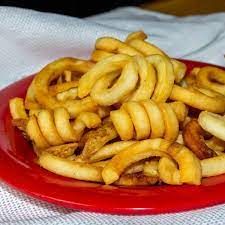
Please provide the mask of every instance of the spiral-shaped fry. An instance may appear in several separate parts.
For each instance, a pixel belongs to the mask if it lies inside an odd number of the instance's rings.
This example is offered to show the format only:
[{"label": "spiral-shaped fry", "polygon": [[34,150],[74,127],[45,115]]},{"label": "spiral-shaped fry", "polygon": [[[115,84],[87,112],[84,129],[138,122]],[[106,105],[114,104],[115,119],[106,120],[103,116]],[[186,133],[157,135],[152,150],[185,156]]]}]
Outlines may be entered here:
[{"label": "spiral-shaped fry", "polygon": [[41,149],[45,149],[51,146],[60,145],[66,143],[79,141],[83,133],[85,128],[95,128],[100,125],[101,121],[100,117],[96,114],[91,112],[83,112],[76,118],[74,122],[70,122],[70,116],[68,111],[64,108],[57,108],[53,111],[45,109],[39,111],[36,116],[31,116],[28,121],[26,129],[27,134],[34,143],[37,148]]},{"label": "spiral-shaped fry", "polygon": [[33,86],[34,90],[35,98],[38,102],[43,108],[52,109],[63,107],[67,109],[71,117],[75,117],[82,112],[88,112],[86,111],[92,112],[97,110],[97,104],[89,97],[79,100],[72,100],[60,101],[54,96],[52,96],[49,90],[49,87],[52,81],[58,78],[65,70],[76,71],[81,72],[79,73],[84,73],[88,71],[92,68],[94,64],[88,61],[80,60],[72,58],[62,58],[51,63],[42,69],[36,76],[34,80]]},{"label": "spiral-shaped fry", "polygon": [[163,137],[167,140],[175,141],[179,133],[179,119],[184,119],[180,115],[179,111],[174,111],[170,103],[157,103],[152,100],[145,100],[147,101],[135,102],[127,102],[122,105],[120,109],[111,111],[110,116],[114,126],[120,136],[121,140],[130,140],[134,138],[138,140],[149,138],[156,138]]},{"label": "spiral-shaped fry", "polygon": [[225,95],[225,71],[221,69],[214,67],[210,66],[206,66],[202,68],[201,68],[196,77],[197,86],[209,89],[219,93]]}]

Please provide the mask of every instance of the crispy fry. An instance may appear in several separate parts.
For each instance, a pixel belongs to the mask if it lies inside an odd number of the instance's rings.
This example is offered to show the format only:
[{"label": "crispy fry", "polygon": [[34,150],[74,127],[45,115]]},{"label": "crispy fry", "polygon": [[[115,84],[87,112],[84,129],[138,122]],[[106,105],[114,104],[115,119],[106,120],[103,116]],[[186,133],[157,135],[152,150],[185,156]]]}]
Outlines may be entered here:
[{"label": "crispy fry", "polygon": [[157,160],[152,159],[152,160],[145,162],[144,166],[143,167],[143,174],[147,176],[154,177],[159,177],[158,168],[159,161]]},{"label": "crispy fry", "polygon": [[15,97],[17,98],[10,99],[9,104],[10,112],[13,119],[26,119],[24,120],[28,119],[28,118],[27,114],[25,110],[24,103],[23,99],[21,98]]},{"label": "crispy fry", "polygon": [[81,141],[81,142],[85,142],[85,144],[83,150],[81,154],[84,159],[88,159],[89,158],[93,155],[108,142],[111,140],[112,140],[118,136],[118,135],[111,122],[106,122],[106,123],[99,127],[98,129],[90,131],[91,132],[86,133],[86,134]]},{"label": "crispy fry", "polygon": [[[95,83],[92,89],[90,94],[94,101],[98,103],[99,105],[108,106],[112,105],[119,102],[125,96],[130,93],[134,90],[138,80],[138,73],[136,64],[132,60],[125,65],[121,73],[121,75],[117,72],[112,72],[112,73],[102,77]],[[111,88],[108,88],[119,74],[119,77]],[[79,90],[80,85],[78,88],[78,94],[80,89]],[[111,59],[111,57],[106,59],[107,60]]]},{"label": "crispy fry", "polygon": [[[111,57],[109,57],[99,62],[89,71],[84,75],[83,75],[79,81],[78,90],[78,95],[81,99],[82,98],[86,96],[90,93],[92,88],[96,82],[98,80],[105,75],[111,73],[121,70],[130,60],[131,62],[131,56],[119,54]],[[130,67],[126,68],[129,69],[129,68]]]},{"label": "crispy fry", "polygon": [[46,152],[43,152],[40,156],[38,160],[38,164],[42,167],[56,174],[63,176],[81,180],[97,182],[102,182],[101,169],[102,171],[101,167],[96,167],[90,164],[80,163],[58,157],[50,154]]},{"label": "crispy fry", "polygon": [[175,113],[179,122],[184,122],[188,114],[188,108],[184,103],[177,101],[173,102],[168,104],[171,106]]},{"label": "crispy fry", "polygon": [[110,116],[114,126],[120,136],[121,140],[130,140],[134,138],[138,140],[146,139],[150,137],[151,129],[152,131],[151,137],[157,138],[163,136],[165,139],[174,141],[177,138],[179,130],[178,121],[177,117],[171,106],[167,103],[156,104],[151,100],[140,102],[128,102],[124,103],[120,109],[113,111],[111,111]]},{"label": "crispy fry", "polygon": [[143,40],[147,39],[147,35],[142,31],[135,31],[137,32],[133,32],[129,34],[128,35],[125,41],[126,42],[130,43],[129,42],[129,41],[137,39],[142,40]]},{"label": "crispy fry", "polygon": [[68,143],[70,144],[66,144],[54,146],[49,147],[45,149],[44,150],[44,151],[54,155],[62,158],[66,158],[73,155],[74,153],[74,152],[78,146],[78,144],[76,143]]},{"label": "crispy fry", "polygon": [[95,154],[90,157],[89,161],[91,162],[95,162],[107,159],[112,157],[120,152],[124,149],[136,143],[136,141],[120,141],[110,144],[106,145],[99,149]]},{"label": "crispy fry", "polygon": [[48,89],[51,82],[53,80],[60,76],[62,72],[68,69],[72,71],[77,71],[85,73],[90,70],[93,66],[92,62],[70,58],[62,58],[51,63],[42,69],[36,76],[34,80],[34,85],[35,97],[38,102],[45,107],[49,109],[54,109],[59,107],[63,107],[67,109],[71,117],[76,117],[80,113],[84,111],[92,111],[92,112],[97,110],[97,106],[90,97],[85,98],[81,100],[69,100],[62,102],[63,101],[58,101],[55,97],[51,96]]},{"label": "crispy fry", "polygon": [[225,141],[225,117],[221,116],[217,114],[204,111],[202,111],[199,116],[198,121],[201,127],[208,132],[218,138],[224,141]]},{"label": "crispy fry", "polygon": [[132,174],[127,174],[123,175],[114,183],[115,185],[128,186],[137,186],[142,185],[140,186],[149,185],[154,185],[158,182],[158,178],[157,177],[153,177],[147,176],[141,173],[134,173]]},{"label": "crispy fry", "polygon": [[199,185],[201,182],[201,169],[200,160],[196,157],[194,153],[192,153],[189,149],[184,146],[177,143],[175,143],[168,148],[168,152],[175,160],[178,164],[179,165],[180,179],[181,182],[184,183]]},{"label": "crispy fry", "polygon": [[205,142],[207,146],[215,151],[219,151],[221,152],[225,150],[225,141],[224,141],[213,136],[213,137],[208,140],[205,141]]},{"label": "crispy fry", "polygon": [[154,100],[157,102],[165,102],[169,97],[171,93],[173,86],[175,77],[174,74],[173,67],[171,63],[168,59],[167,57],[159,55],[151,55],[147,57],[146,56],[147,61],[153,65],[157,72],[157,82],[152,98]]},{"label": "crispy fry", "polygon": [[178,169],[176,164],[172,159],[164,157],[162,157],[159,161],[158,168],[159,176],[162,181],[167,184],[177,185],[181,185],[182,184],[181,179],[181,175],[179,169]]},{"label": "crispy fry", "polygon": [[97,39],[95,44],[95,48],[99,50],[103,50],[109,52],[121,54],[124,54],[132,56],[138,55],[142,55],[142,53],[134,48],[115,38],[109,37],[104,37]]},{"label": "crispy fry", "polygon": [[161,139],[150,139],[142,141],[141,141],[125,149],[113,157],[111,161],[105,166],[102,172],[102,176],[106,184],[110,184],[118,180],[123,171],[129,166],[134,163],[147,158],[155,156],[158,156],[163,157],[161,156],[167,157],[167,153],[165,152],[169,146],[170,146],[171,142]]},{"label": "crispy fry", "polygon": [[201,68],[196,77],[197,84],[200,88],[201,87],[212,90],[221,94],[225,95],[225,71],[221,69],[214,67],[210,66],[206,66],[202,68]]},{"label": "crispy fry", "polygon": [[204,94],[197,89],[195,88],[184,88],[177,85],[174,85],[170,96],[170,99],[177,101],[180,101],[188,105],[201,110],[206,110],[212,112],[218,113],[222,113],[225,112],[225,102],[223,98],[219,98],[218,96],[213,97],[208,95]]},{"label": "crispy fry", "polygon": [[204,135],[204,131],[198,123],[199,122],[195,119],[192,119],[191,121],[187,123],[183,130],[183,136],[185,145],[200,159],[202,159],[209,158],[214,156],[214,152],[205,144]]}]

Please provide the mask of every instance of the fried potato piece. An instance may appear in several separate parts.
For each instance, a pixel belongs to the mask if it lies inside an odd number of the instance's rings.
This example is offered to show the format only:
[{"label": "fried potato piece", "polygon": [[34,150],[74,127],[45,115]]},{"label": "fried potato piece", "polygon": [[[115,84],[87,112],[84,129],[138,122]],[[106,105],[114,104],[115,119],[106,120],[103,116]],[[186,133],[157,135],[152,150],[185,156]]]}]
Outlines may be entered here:
[{"label": "fried potato piece", "polygon": [[123,175],[114,183],[115,185],[126,186],[139,186],[150,185],[154,185],[159,181],[157,177],[153,177],[147,176],[141,173],[134,173],[130,174],[127,174]]},{"label": "fried potato piece", "polygon": [[62,158],[66,158],[73,155],[75,151],[78,146],[78,144],[76,143],[69,143],[67,144],[60,145],[54,146],[49,147],[45,149],[44,150],[44,151],[54,155]]},{"label": "fried potato piece", "polygon": [[92,68],[94,64],[88,61],[71,58],[61,58],[49,64],[42,69],[36,76],[34,80],[34,87],[35,97],[39,104],[45,108],[54,110],[56,108],[63,107],[67,109],[71,117],[75,117],[82,112],[86,111],[93,112],[97,110],[97,104],[89,97],[79,100],[73,100],[59,101],[56,97],[51,95],[49,91],[49,87],[52,81],[59,77],[65,70],[76,71],[81,72],[79,73],[84,73],[88,71]]},{"label": "fried potato piece", "polygon": [[102,172],[102,176],[104,181],[106,184],[110,184],[114,182],[119,179],[119,178],[122,173],[126,168],[134,163],[147,158],[157,156],[163,157],[162,156],[166,157],[168,156],[166,152],[165,152],[170,145],[172,143],[163,139],[149,139],[147,140],[141,141],[125,149],[113,157],[111,161],[105,166]]},{"label": "fried potato piece", "polygon": [[80,180],[98,182],[102,182],[101,169],[102,171],[101,167],[97,167],[90,164],[80,163],[58,157],[43,151],[38,160],[38,164],[45,169],[59,175]]},{"label": "fried potato piece", "polygon": [[210,148],[215,151],[219,151],[222,152],[225,150],[225,141],[222,140],[213,136],[213,137],[208,140],[205,141],[206,145]]},{"label": "fried potato piece", "polygon": [[198,121],[201,127],[206,131],[218,138],[224,141],[225,141],[225,117],[221,116],[217,114],[204,111],[202,111],[199,115]]},{"label": "fried potato piece", "polygon": [[178,168],[177,167],[176,163],[171,159],[164,157],[162,157],[159,161],[158,168],[159,176],[162,181],[167,184],[176,185],[180,185],[182,184],[180,172]]},{"label": "fried potato piece", "polygon": [[96,153],[92,155],[89,159],[90,162],[95,162],[111,158],[112,157],[120,152],[124,149],[136,143],[136,141],[119,141],[117,142],[116,142],[106,145],[99,149]]},{"label": "fried potato piece", "polygon": [[9,104],[10,113],[13,119],[28,119],[28,118],[27,114],[25,110],[24,103],[23,99],[21,98],[15,97],[17,98],[10,99]]},{"label": "fried potato piece", "polygon": [[115,139],[118,135],[114,127],[111,122],[106,122],[106,123],[99,127],[98,129],[90,131],[81,139],[81,143],[85,143],[84,146],[83,150],[81,154],[81,155],[84,159],[88,159],[89,158],[93,155],[108,142],[111,140]]},{"label": "fried potato piece", "polygon": [[172,157],[178,163],[179,167],[180,175],[180,179],[182,183],[192,184],[199,185],[201,184],[201,179],[202,175],[201,170],[200,160],[196,157],[194,153],[192,153],[189,149],[184,146],[177,143],[175,143],[168,148],[168,152]]},{"label": "fried potato piece", "polygon": [[[91,91],[97,80],[98,80],[105,75],[111,73],[118,71],[119,71],[132,59],[130,56],[126,55],[119,54],[111,57],[107,57],[107,58],[99,62],[89,71],[83,75],[79,81],[78,90],[78,95],[81,99],[82,98],[88,95]],[[131,68],[129,66],[127,69]]]},{"label": "fried potato piece", "polygon": [[219,93],[223,95],[225,95],[225,71],[216,67],[210,66],[206,66],[202,68],[201,68],[199,72],[198,71],[198,76],[196,76],[196,81],[198,86],[201,87],[212,90]]},{"label": "fried potato piece", "polygon": [[188,107],[183,103],[179,101],[174,101],[176,102],[172,102],[168,104],[171,106],[175,113],[179,122],[184,122],[188,114]]},{"label": "fried potato piece", "polygon": [[152,64],[155,69],[157,72],[157,81],[153,95],[151,98],[157,102],[165,102],[169,97],[171,93],[173,86],[175,77],[173,69],[173,67],[170,61],[167,57],[160,55],[151,55],[147,57],[146,56],[147,61]]},{"label": "fried potato piece", "polygon": [[[123,97],[127,95],[132,92],[135,88],[138,81],[138,74],[137,67],[133,60],[129,62],[123,67],[121,74],[117,72],[112,72],[112,73],[102,77],[98,79],[92,88],[91,92],[90,94],[94,101],[98,103],[99,105],[108,106],[112,105],[121,101]],[[109,87],[112,83],[112,81],[115,81],[112,87],[110,89]],[[118,76],[119,75],[120,75],[118,79],[116,81],[115,80]],[[108,60],[112,58],[110,58],[105,59]],[[78,86],[78,90],[79,92],[79,88]]]},{"label": "fried potato piece", "polygon": [[206,158],[208,159],[201,160],[202,176],[204,177],[208,177],[220,175],[225,173],[225,155],[221,155],[210,158]]},{"label": "fried potato piece", "polygon": [[143,174],[147,176],[154,177],[159,177],[158,169],[159,161],[154,159],[151,159],[151,160],[144,163],[143,170]]},{"label": "fried potato piece", "polygon": [[209,158],[214,156],[214,152],[205,144],[204,135],[204,131],[201,127],[196,119],[192,119],[191,121],[187,123],[183,130],[183,137],[185,145],[200,159],[202,159]]},{"label": "fried potato piece", "polygon": [[188,105],[198,109],[216,113],[224,113],[225,111],[225,103],[224,98],[216,96],[213,97],[208,95],[204,93],[198,89],[194,88],[184,88],[177,85],[173,85],[172,91],[170,97],[171,100],[180,101]]}]

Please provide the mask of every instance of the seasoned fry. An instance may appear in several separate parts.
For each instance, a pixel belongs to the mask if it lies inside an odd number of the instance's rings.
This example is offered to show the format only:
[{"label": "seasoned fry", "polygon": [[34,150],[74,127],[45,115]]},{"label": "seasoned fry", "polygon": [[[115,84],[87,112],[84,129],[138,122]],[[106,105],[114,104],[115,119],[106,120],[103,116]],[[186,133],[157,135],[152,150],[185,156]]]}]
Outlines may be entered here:
[{"label": "seasoned fry", "polygon": [[43,152],[40,156],[38,160],[38,164],[42,167],[56,174],[63,176],[81,180],[88,181],[98,182],[102,182],[101,169],[102,171],[101,167],[97,167],[90,164],[80,163],[58,157],[45,152]]},{"label": "seasoned fry", "polygon": [[[81,155],[84,158],[89,158],[93,155],[108,142],[111,140],[115,139],[118,135],[111,122],[108,122],[106,123],[95,130],[93,130],[86,134],[87,137],[83,137],[84,141],[86,139],[84,147],[82,152]],[[82,143],[82,140],[81,141]]]},{"label": "seasoned fry", "polygon": [[185,145],[200,159],[202,159],[209,158],[214,156],[214,152],[205,144],[204,135],[204,131],[201,127],[196,119],[192,119],[191,121],[186,124],[183,130],[183,136]]},{"label": "seasoned fry", "polygon": [[118,180],[123,171],[129,166],[134,163],[147,158],[157,156],[162,157],[162,156],[166,157],[168,156],[166,152],[165,152],[169,146],[170,146],[171,142],[161,139],[151,139],[147,140],[141,141],[133,145],[122,151],[113,157],[111,161],[105,166],[102,172],[102,176],[104,181],[106,184],[110,184]]}]

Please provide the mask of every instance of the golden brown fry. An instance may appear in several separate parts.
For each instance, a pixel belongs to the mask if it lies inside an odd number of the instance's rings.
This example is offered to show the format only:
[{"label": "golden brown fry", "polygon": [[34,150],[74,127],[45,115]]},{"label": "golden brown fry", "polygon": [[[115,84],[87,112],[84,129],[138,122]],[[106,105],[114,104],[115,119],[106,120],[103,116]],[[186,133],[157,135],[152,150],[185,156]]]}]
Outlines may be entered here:
[{"label": "golden brown fry", "polygon": [[102,176],[106,184],[110,184],[118,180],[123,171],[129,166],[138,161],[149,158],[150,157],[156,156],[163,157],[161,156],[167,157],[167,153],[165,152],[170,145],[172,143],[163,139],[147,139],[149,140],[144,140],[137,143],[125,149],[113,157],[111,161],[105,166],[102,172]]},{"label": "golden brown fry", "polygon": [[183,103],[178,101],[174,101],[176,102],[172,102],[168,104],[171,106],[175,113],[179,122],[184,122],[188,114],[188,107]]},{"label": "golden brown fry", "polygon": [[225,71],[221,69],[214,67],[210,66],[206,66],[202,68],[201,68],[197,76],[196,77],[196,81],[198,86],[201,87],[212,90],[219,93],[223,95],[225,95]]},{"label": "golden brown fry", "polygon": [[[174,141],[177,138],[179,130],[179,126],[177,117],[171,106],[167,103],[161,103],[156,104],[151,100],[146,101],[138,102],[127,102],[122,105],[120,109],[111,111],[110,116],[114,126],[120,136],[121,140],[130,140],[134,138],[137,140],[148,139],[151,135],[151,138],[155,138],[164,137],[165,139]],[[150,133],[152,129],[152,134]]]},{"label": "golden brown fry", "polygon": [[143,174],[147,176],[154,177],[159,177],[158,168],[159,161],[155,159],[152,159],[152,160],[145,162],[143,168]]},{"label": "golden brown fry", "polygon": [[103,50],[109,52],[120,54],[124,54],[132,56],[137,55],[142,55],[142,53],[138,50],[130,46],[119,40],[115,38],[109,37],[104,37],[97,39],[95,44],[95,48],[99,50]]},{"label": "golden brown fry", "polygon": [[89,158],[93,155],[108,142],[111,140],[112,140],[118,136],[118,135],[114,127],[111,122],[106,122],[106,123],[99,127],[98,129],[90,131],[84,135],[85,136],[81,139],[81,143],[85,143],[83,150],[81,154],[81,155],[84,159],[88,159]]},{"label": "golden brown fry", "polygon": [[27,124],[26,128],[26,132],[28,135],[31,141],[33,141],[35,145],[38,149],[42,149],[50,147],[50,145],[42,134],[38,125],[38,124],[37,120],[35,116],[30,116],[30,117]]},{"label": "golden brown fry", "polygon": [[194,153],[192,153],[189,149],[184,146],[177,143],[175,143],[168,148],[168,152],[175,160],[178,163],[180,175],[180,181],[183,183],[191,184],[200,185],[201,181],[201,169],[200,160],[196,157]]},{"label": "golden brown fry", "polygon": [[26,119],[24,120],[28,119],[28,118],[27,114],[25,110],[24,103],[23,99],[21,98],[15,97],[17,98],[10,99],[9,104],[10,112],[13,119]]},{"label": "golden brown fry", "polygon": [[76,99],[78,95],[78,91],[77,88],[72,88],[68,90],[57,94],[56,96],[57,100],[62,101],[71,100]]},{"label": "golden brown fry", "polygon": [[141,173],[134,173],[130,174],[125,174],[120,177],[114,184],[116,185],[125,186],[139,186],[150,185],[154,185],[159,181],[157,177],[153,177],[147,176]]},{"label": "golden brown fry", "polygon": [[213,136],[213,137],[208,140],[205,141],[205,142],[207,146],[215,151],[219,151],[221,152],[225,150],[225,141],[224,141]]},{"label": "golden brown fry", "polygon": [[181,177],[179,169],[178,169],[176,164],[172,159],[164,157],[162,157],[159,161],[158,168],[159,176],[162,181],[167,184],[177,185],[181,185],[182,184]]},{"label": "golden brown fry", "polygon": [[180,101],[188,105],[201,110],[206,110],[212,112],[218,113],[222,113],[225,112],[225,103],[224,98],[220,98],[217,96],[212,97],[203,93],[197,89],[195,88],[184,88],[177,85],[174,85],[172,89],[172,91],[170,97],[171,100]]},{"label": "golden brown fry", "polygon": [[76,179],[80,180],[98,182],[102,182],[101,169],[102,171],[101,167],[97,167],[90,164],[80,163],[58,157],[43,151],[38,160],[38,164],[45,169],[59,175]]},{"label": "golden brown fry", "polygon": [[143,40],[147,39],[147,35],[142,31],[135,31],[137,32],[133,32],[129,34],[128,35],[125,41],[126,42],[130,43],[129,42],[129,41],[137,39],[142,40]]},{"label": "golden brown fry", "polygon": [[78,81],[69,81],[71,82],[60,83],[62,84],[57,84],[49,86],[49,94],[52,96],[54,96],[58,94],[59,93],[67,91],[73,88],[76,88],[78,85]]},{"label": "golden brown fry", "polygon": [[151,55],[147,57],[146,56],[147,61],[152,64],[157,72],[157,82],[152,98],[154,100],[157,102],[165,102],[170,96],[173,86],[175,77],[174,74],[173,67],[171,63],[167,57],[160,55]]},{"label": "golden brown fry", "polygon": [[136,141],[120,141],[110,144],[106,145],[99,149],[95,154],[90,157],[89,161],[91,162],[95,162],[111,158],[112,157],[120,152],[124,149],[136,143]]},{"label": "golden brown fry", "polygon": [[149,63],[147,61],[143,56],[136,56],[132,59],[134,59],[134,61],[137,65],[139,77],[139,84],[135,91],[133,91],[133,93],[129,95],[125,98],[125,101],[138,101],[149,100],[151,97],[155,87],[156,83],[156,74],[154,69],[152,65]]},{"label": "golden brown fry", "polygon": [[[91,92],[90,94],[94,101],[98,103],[99,105],[108,106],[112,105],[119,102],[123,99],[123,97],[129,94],[130,92],[134,90],[138,81],[138,73],[136,64],[132,60],[126,64],[122,70],[121,74],[116,71],[102,77],[98,79],[92,88]],[[119,75],[119,77],[115,82],[111,88],[109,88],[114,80],[118,77]],[[80,85],[78,88],[78,94],[80,89],[79,90]],[[107,58],[107,60],[108,60],[112,58]]]},{"label": "golden brown fry", "polygon": [[115,55],[112,53],[110,53],[106,51],[100,50],[94,50],[91,55],[91,60],[95,62],[98,62],[106,58]]},{"label": "golden brown fry", "polygon": [[28,88],[27,91],[25,99],[25,108],[30,110],[31,109],[37,109],[41,108],[41,107],[37,101],[36,102],[35,93],[34,87],[35,79],[36,78],[35,76]]},{"label": "golden brown fry", "polygon": [[171,141],[175,141],[177,139],[179,132],[179,125],[178,120],[174,111],[170,105],[165,103],[161,103],[158,105],[163,115],[163,117],[165,128],[164,139]]},{"label": "golden brown fry", "polygon": [[54,155],[62,158],[66,158],[73,155],[74,153],[74,152],[78,146],[78,144],[76,143],[70,143],[61,145],[53,146],[49,147],[45,149],[44,150],[44,151]]},{"label": "golden brown fry", "polygon": [[112,56],[105,59],[99,62],[89,71],[83,75],[79,81],[78,90],[78,95],[81,99],[82,98],[88,95],[91,91],[97,80],[98,80],[105,75],[111,73],[117,72],[117,71],[122,69],[132,58],[130,56],[126,55],[118,54],[119,55]]},{"label": "golden brown fry", "polygon": [[85,98],[80,100],[69,100],[62,102],[63,101],[58,101],[55,97],[51,96],[48,89],[50,85],[51,81],[57,78],[66,70],[82,72],[84,73],[88,71],[93,67],[93,63],[88,61],[80,60],[72,58],[63,58],[53,62],[49,64],[40,71],[36,76],[34,80],[34,85],[35,97],[38,102],[44,107],[50,109],[54,109],[59,107],[63,107],[67,109],[71,117],[76,117],[80,113],[84,111],[90,111],[92,112],[97,110],[97,106],[90,97]]}]

